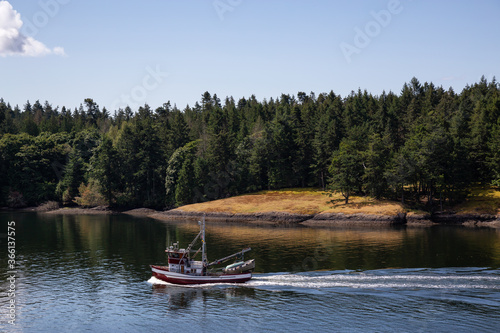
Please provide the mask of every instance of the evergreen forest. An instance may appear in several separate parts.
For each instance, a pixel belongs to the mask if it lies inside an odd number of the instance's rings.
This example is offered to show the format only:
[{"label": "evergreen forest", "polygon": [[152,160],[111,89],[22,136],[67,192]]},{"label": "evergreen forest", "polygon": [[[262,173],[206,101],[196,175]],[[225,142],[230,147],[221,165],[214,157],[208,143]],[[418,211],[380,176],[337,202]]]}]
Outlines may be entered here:
[{"label": "evergreen forest", "polygon": [[227,96],[223,101],[215,94],[205,92],[198,102],[181,110],[168,102],[155,109],[146,104],[136,110],[130,109],[108,110],[89,97],[77,108],[55,107],[47,101],[26,102],[22,107],[12,105],[0,98],[0,207],[21,207],[39,205],[48,201],[56,201],[65,205],[168,208],[269,189],[316,187],[341,192],[347,204],[351,195],[365,195],[399,201],[409,205],[418,205],[430,211],[464,200],[472,187],[480,183],[500,187],[500,84],[494,79],[490,82],[483,77],[475,84],[466,86],[460,93],[413,79],[404,85],[399,93],[385,92],[377,96],[359,89],[344,97],[331,92],[321,94],[298,92],[296,96],[284,95],[259,101],[253,96],[237,100]]}]

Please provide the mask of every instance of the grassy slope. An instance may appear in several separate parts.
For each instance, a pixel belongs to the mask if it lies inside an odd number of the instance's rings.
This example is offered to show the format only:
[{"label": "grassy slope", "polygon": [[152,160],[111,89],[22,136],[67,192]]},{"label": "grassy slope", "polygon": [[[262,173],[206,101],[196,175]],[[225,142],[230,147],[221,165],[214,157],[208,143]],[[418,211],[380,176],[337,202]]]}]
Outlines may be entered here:
[{"label": "grassy slope", "polygon": [[[398,202],[383,200],[378,200],[368,197],[362,197],[352,196],[346,206],[343,197],[339,194],[335,194],[330,198],[325,192],[315,189],[286,189],[274,191],[262,191],[257,193],[238,196],[207,202],[183,206],[177,209],[189,212],[209,212],[249,214],[256,213],[281,212],[300,214],[338,213],[353,214],[357,213],[379,215],[396,215],[397,213],[411,211]],[[478,188],[473,189],[472,193],[465,202],[453,208],[458,214],[500,214],[500,190],[488,187]]]},{"label": "grassy slope", "polygon": [[342,213],[351,214],[356,213],[360,213],[382,215],[393,215],[405,211],[401,204],[393,202],[377,200],[367,197],[351,197],[348,205],[344,204],[343,197],[339,194],[330,198],[325,192],[314,189],[285,189],[287,190],[269,191],[264,191],[253,194],[243,195],[207,202],[183,206],[177,209],[184,211],[193,212],[216,212],[248,214],[256,213],[277,212],[284,212],[296,214]]}]

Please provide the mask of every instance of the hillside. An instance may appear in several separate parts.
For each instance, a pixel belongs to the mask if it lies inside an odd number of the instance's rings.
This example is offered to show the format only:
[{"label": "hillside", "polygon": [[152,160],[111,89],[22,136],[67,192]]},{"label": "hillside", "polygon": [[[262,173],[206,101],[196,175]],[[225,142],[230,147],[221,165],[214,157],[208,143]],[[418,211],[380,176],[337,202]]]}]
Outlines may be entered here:
[{"label": "hillside", "polygon": [[187,205],[165,212],[153,214],[153,217],[162,219],[199,218],[204,212],[209,220],[239,221],[265,221],[279,223],[299,223],[312,226],[337,225],[388,225],[406,223],[414,225],[431,225],[437,222],[464,224],[474,226],[481,226],[485,223],[492,227],[491,221],[498,225],[500,210],[500,191],[489,187],[474,189],[465,202],[448,210],[433,215],[405,206],[398,202],[383,200],[379,200],[366,196],[353,196],[350,200],[349,204],[345,204],[340,194],[336,194],[331,197],[325,192],[314,189],[290,189],[275,191],[264,191],[201,203]]},{"label": "hillside", "polygon": [[[352,214],[357,213],[387,215],[392,215],[405,211],[401,204],[387,201],[377,200],[367,197],[352,197],[349,204],[344,204],[341,195],[335,195],[330,198],[326,192],[320,190],[310,189],[284,189],[286,190],[263,191],[252,194],[238,196],[207,202],[182,206],[176,210],[187,212],[199,212],[220,213],[243,214],[264,213],[277,212],[295,214],[314,215],[322,213],[339,213]],[[337,202],[332,204],[332,200]]]}]

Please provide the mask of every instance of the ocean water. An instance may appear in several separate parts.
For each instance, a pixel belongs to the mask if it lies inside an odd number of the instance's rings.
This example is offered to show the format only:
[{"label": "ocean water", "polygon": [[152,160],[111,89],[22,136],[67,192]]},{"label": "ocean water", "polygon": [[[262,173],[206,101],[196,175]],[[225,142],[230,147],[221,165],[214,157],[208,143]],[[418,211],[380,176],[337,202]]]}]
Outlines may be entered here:
[{"label": "ocean water", "polygon": [[[217,284],[185,287],[166,283],[151,276],[149,264],[166,264],[164,248],[176,240],[186,247],[198,232],[198,224],[188,222],[163,222],[123,215],[111,216],[72,216],[0,213],[0,219],[6,234],[8,221],[15,221],[15,296],[11,297],[7,239],[0,237],[1,257],[0,283],[2,291],[0,298],[0,331],[4,332],[214,332],[489,332],[500,331],[500,234],[497,230],[453,227],[361,229],[279,228],[206,223],[209,260],[230,254],[250,245],[253,249],[245,258],[256,258],[256,271],[252,280],[243,284]],[[11,325],[9,304],[15,298],[15,321]]]}]

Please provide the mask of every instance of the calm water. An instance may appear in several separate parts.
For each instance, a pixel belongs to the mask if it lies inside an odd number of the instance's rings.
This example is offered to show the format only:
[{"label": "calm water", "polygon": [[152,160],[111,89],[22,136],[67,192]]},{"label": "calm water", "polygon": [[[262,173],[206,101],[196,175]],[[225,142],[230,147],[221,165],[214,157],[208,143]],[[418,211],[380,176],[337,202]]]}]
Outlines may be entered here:
[{"label": "calm water", "polygon": [[[216,259],[250,245],[253,249],[246,258],[256,258],[256,273],[251,281],[243,285],[213,285],[181,287],[166,284],[151,277],[149,264],[166,262],[164,248],[177,239],[185,247],[198,232],[198,224],[188,222],[166,223],[144,218],[124,216],[59,216],[0,213],[3,236],[0,240],[1,316],[0,331],[15,332],[214,332],[283,332],[287,331],[344,332],[443,332],[500,331],[500,231],[485,229],[468,229],[457,227],[362,229],[277,228],[207,223],[207,238],[209,259]],[[7,324],[9,290],[6,234],[8,221],[16,221],[16,324]]]}]

